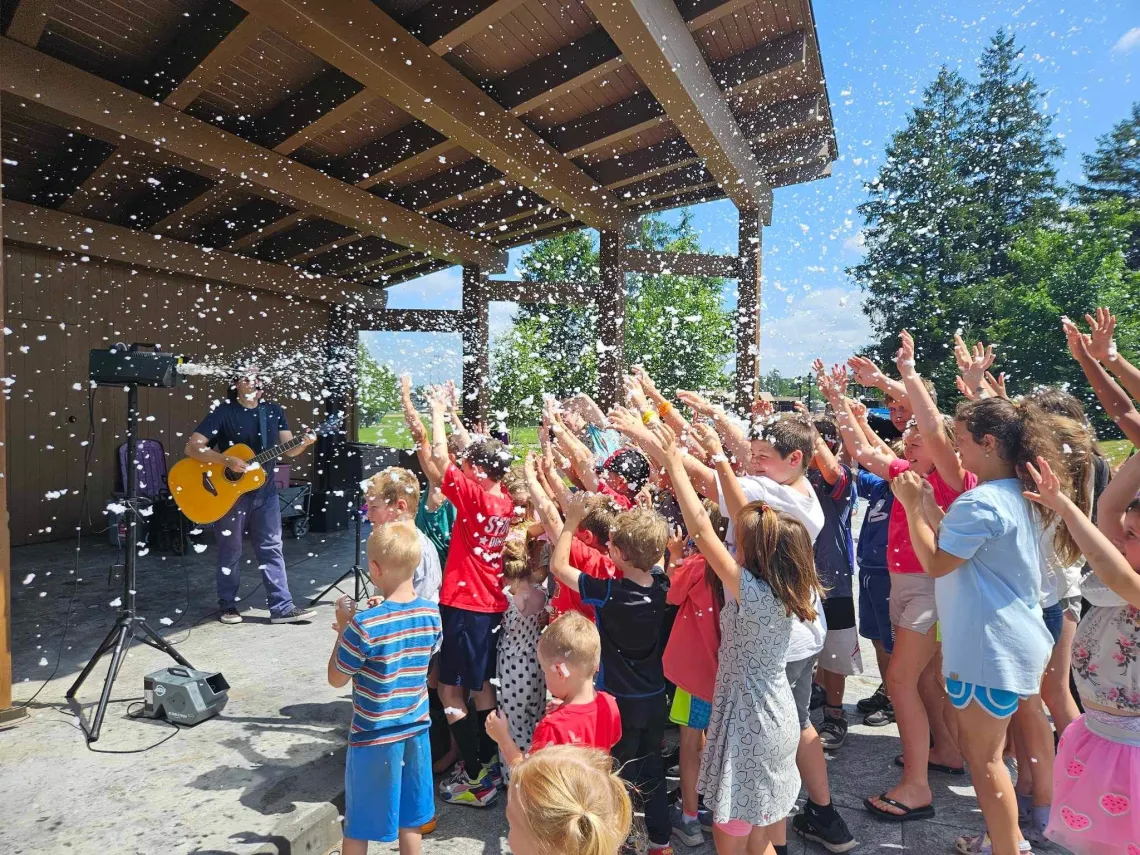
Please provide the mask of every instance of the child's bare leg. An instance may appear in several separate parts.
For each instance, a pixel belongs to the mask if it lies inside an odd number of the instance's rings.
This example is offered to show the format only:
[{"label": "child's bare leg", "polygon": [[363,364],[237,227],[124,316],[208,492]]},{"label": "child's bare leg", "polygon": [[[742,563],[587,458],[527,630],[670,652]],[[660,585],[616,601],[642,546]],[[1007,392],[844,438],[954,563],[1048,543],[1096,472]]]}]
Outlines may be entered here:
[{"label": "child's bare leg", "polygon": [[935,654],[921,675],[919,681],[919,690],[928,719],[933,742],[928,761],[956,768],[962,768],[962,758],[953,735],[947,726],[945,712],[949,705],[941,674],[941,652],[938,644]]},{"label": "child's bare leg", "polygon": [[341,849],[342,855],[367,855],[368,849],[368,841],[364,840],[360,840],[344,837],[342,841],[342,845]]},{"label": "child's bare leg", "polygon": [[[401,828],[398,830],[399,838],[399,849],[400,855],[421,855],[422,836],[419,828]],[[348,855],[347,851],[344,855]]]},{"label": "child's bare leg", "polygon": [[1034,807],[1040,807],[1052,804],[1054,752],[1053,732],[1046,717],[1040,695],[1035,695],[1020,702],[1018,708],[1013,717],[1021,734],[1029,767],[1032,771],[1032,785],[1031,789]]},{"label": "child's bare leg", "polygon": [[679,761],[680,765],[680,785],[682,796],[682,809],[684,813],[692,815],[697,814],[699,801],[697,789],[702,752],[705,741],[705,731],[683,725],[680,729]]},{"label": "child's bare leg", "polygon": [[1073,645],[1077,627],[1077,621],[1071,613],[1066,611],[1063,617],[1061,635],[1053,650],[1042,681],[1041,692],[1042,698],[1050,712],[1057,734],[1063,734],[1065,730],[1080,714],[1078,708],[1070,690],[1070,666]]},{"label": "child's bare leg", "polygon": [[975,700],[965,708],[957,711],[960,731],[965,737],[962,746],[971,771],[971,778],[993,846],[993,855],[1017,855],[1021,834],[1018,827],[1016,799],[1013,785],[1003,759],[1008,720],[996,718],[980,706]]},{"label": "child's bare leg", "polygon": [[845,675],[819,668],[817,674],[817,682],[824,688],[826,695],[826,704],[831,707],[842,707],[845,684]]},{"label": "child's bare leg", "polygon": [[891,654],[886,651],[881,641],[875,639],[872,643],[875,651],[876,660],[881,678],[884,682],[889,668]]}]

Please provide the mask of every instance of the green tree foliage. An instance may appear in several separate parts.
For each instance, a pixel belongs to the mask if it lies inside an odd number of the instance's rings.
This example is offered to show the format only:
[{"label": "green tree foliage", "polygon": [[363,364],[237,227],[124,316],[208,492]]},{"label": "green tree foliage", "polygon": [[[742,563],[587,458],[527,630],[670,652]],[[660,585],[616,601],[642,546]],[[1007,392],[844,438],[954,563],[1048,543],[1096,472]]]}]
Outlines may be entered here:
[{"label": "green tree foliage", "polygon": [[399,392],[398,381],[391,369],[377,362],[363,342],[359,342],[357,348],[357,412],[359,421],[362,426],[370,426],[378,424],[386,413],[395,410],[399,405]]},{"label": "green tree foliage", "polygon": [[[1075,188],[1076,199],[1083,204],[1090,205],[1094,203],[1116,200],[1123,206],[1125,214],[1140,214],[1140,101],[1132,104],[1131,115],[1114,126],[1110,132],[1098,138],[1096,152],[1082,156],[1086,180]],[[1126,260],[1132,270],[1140,270],[1140,217],[1136,217],[1129,228],[1129,243]]]},{"label": "green tree foliage", "polygon": [[[667,395],[677,388],[715,388],[725,383],[724,365],[732,350],[731,314],[721,307],[724,279],[665,274],[628,276],[625,353],[626,365],[643,364]],[[595,393],[597,376],[596,312],[591,306],[520,305],[512,329],[495,340],[492,355],[492,405],[496,415],[512,424],[533,424],[539,416],[544,393],[564,397],[580,391]],[[584,231],[554,237],[536,244],[521,259],[523,278],[528,281],[591,282],[599,280],[598,251],[592,235]],[[655,216],[642,219],[634,247],[656,251],[699,252],[699,240],[686,214],[675,227]]]}]

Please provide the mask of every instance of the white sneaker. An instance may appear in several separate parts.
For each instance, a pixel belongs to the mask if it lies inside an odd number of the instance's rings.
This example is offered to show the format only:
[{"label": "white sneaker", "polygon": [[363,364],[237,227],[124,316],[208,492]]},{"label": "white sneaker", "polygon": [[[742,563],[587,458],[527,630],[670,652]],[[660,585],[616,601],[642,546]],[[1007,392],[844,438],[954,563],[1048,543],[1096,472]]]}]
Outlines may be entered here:
[{"label": "white sneaker", "polygon": [[[963,836],[958,838],[956,842],[956,851],[962,855],[992,855],[992,843],[988,833],[978,836]],[[1023,839],[1019,843],[1018,853],[1031,853],[1032,849],[1029,840]]]}]

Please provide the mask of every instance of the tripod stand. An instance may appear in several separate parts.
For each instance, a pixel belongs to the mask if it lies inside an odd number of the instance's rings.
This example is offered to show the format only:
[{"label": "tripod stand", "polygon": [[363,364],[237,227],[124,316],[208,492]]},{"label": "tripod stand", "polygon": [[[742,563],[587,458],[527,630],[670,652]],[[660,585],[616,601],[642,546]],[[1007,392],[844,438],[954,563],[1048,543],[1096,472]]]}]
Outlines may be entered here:
[{"label": "tripod stand", "polygon": [[[128,383],[126,496],[124,518],[126,522],[126,552],[123,576],[123,589],[118,615],[112,627],[65,696],[73,708],[89,742],[97,742],[110,697],[112,687],[122,663],[129,641],[138,640],[166,654],[185,667],[192,668],[189,662],[138,615],[135,610],[136,566],[139,508],[140,498],[138,494],[137,444],[138,422],[138,386],[134,383]],[[84,719],[81,708],[75,700],[75,696],[102,656],[113,650],[111,661],[94,715],[88,724]]]},{"label": "tripod stand", "polygon": [[362,490],[358,486],[355,492],[353,502],[354,528],[355,549],[353,566],[332,583],[323,591],[310,601],[309,606],[315,605],[323,599],[333,590],[341,590],[339,586],[351,575],[354,577],[354,601],[358,602],[367,596],[369,579],[367,574],[361,564],[362,555],[361,536],[362,515],[360,509],[363,498]]}]

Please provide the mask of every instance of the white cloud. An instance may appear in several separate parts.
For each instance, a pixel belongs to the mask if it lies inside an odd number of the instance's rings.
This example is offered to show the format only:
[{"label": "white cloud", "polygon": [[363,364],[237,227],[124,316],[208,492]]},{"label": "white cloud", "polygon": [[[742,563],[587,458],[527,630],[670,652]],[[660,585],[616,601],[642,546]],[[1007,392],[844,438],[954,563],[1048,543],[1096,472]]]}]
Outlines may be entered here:
[{"label": "white cloud", "polygon": [[809,373],[812,359],[819,357],[827,364],[844,361],[857,350],[871,341],[871,330],[859,297],[846,289],[833,288],[810,293],[810,297],[798,300],[783,317],[762,321],[761,344],[761,370],[764,374],[774,368],[787,377]]},{"label": "white cloud", "polygon": [[1115,53],[1127,53],[1140,46],[1140,27],[1134,27],[1121,36],[1111,50]]},{"label": "white cloud", "polygon": [[862,231],[859,231],[854,234],[849,236],[842,241],[841,247],[843,251],[861,255],[865,252],[865,237]]}]

